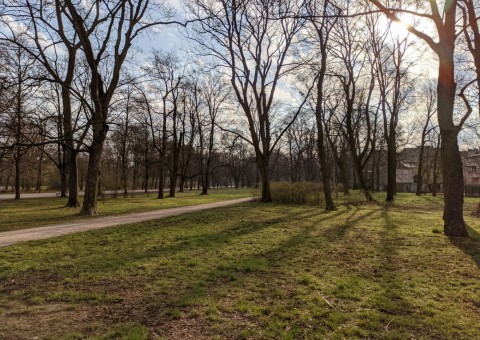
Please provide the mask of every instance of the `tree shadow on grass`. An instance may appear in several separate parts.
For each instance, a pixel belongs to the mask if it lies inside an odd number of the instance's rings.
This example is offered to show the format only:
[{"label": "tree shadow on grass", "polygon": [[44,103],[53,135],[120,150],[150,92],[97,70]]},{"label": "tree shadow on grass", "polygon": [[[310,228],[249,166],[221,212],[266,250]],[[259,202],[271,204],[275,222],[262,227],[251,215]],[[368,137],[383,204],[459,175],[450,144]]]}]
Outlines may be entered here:
[{"label": "tree shadow on grass", "polygon": [[451,243],[464,252],[465,254],[470,256],[475,262],[480,269],[480,233],[474,229],[467,225],[466,225],[470,238],[450,238]]},{"label": "tree shadow on grass", "polygon": [[[285,263],[301,254],[300,250],[305,243],[311,241],[314,236],[310,235],[318,222],[324,222],[344,214],[344,210],[322,215],[321,211],[316,213],[323,216],[320,221],[311,221],[299,228],[279,243],[275,243],[274,236],[270,239],[263,236],[261,240],[257,240],[263,245],[255,250],[246,251],[236,248],[236,255],[228,258],[223,258],[222,251],[222,244],[214,245],[207,245],[203,242],[195,242],[206,248],[204,256],[214,263],[219,263],[203,272],[196,268],[191,269],[196,273],[188,277],[188,282],[183,282],[183,285],[177,285],[174,290],[163,295],[162,299],[148,299],[143,302],[145,312],[153,318],[167,309],[171,309],[164,317],[168,320],[174,319],[170,313],[172,309],[179,309],[184,312],[205,304],[203,299],[209,299],[213,296],[220,300],[223,295],[218,292],[225,289],[246,289],[245,285],[252,282],[249,280],[259,280],[259,285],[268,286],[277,280],[280,272],[284,270]],[[296,220],[306,214],[288,214],[282,219],[283,223]],[[284,225],[283,230],[287,231],[290,227]],[[256,238],[246,243],[255,242]],[[272,285],[271,289],[276,288]]]},{"label": "tree shadow on grass", "polygon": [[330,242],[335,242],[343,238],[346,234],[348,230],[353,228],[358,223],[370,217],[374,214],[383,209],[381,208],[372,210],[358,217],[356,217],[360,210],[354,206],[350,206],[346,210],[350,212],[350,215],[346,218],[345,223],[339,224],[329,228],[326,228],[323,233],[323,236],[327,238]]},{"label": "tree shadow on grass", "polygon": [[398,270],[399,255],[397,249],[399,237],[398,225],[394,222],[390,216],[388,209],[384,209],[381,213],[382,218],[385,224],[383,230],[380,231],[380,241],[377,249],[381,259],[375,272],[378,277],[379,282],[383,289],[374,299],[374,304],[382,312],[393,315],[402,315],[414,313],[414,306],[404,298],[402,293],[404,289],[404,280]]},{"label": "tree shadow on grass", "polygon": [[442,201],[438,201],[438,196],[435,200],[432,196],[422,195],[420,196],[416,196],[423,199],[427,201],[432,204],[436,205],[442,208],[444,207],[444,203],[443,205]]}]

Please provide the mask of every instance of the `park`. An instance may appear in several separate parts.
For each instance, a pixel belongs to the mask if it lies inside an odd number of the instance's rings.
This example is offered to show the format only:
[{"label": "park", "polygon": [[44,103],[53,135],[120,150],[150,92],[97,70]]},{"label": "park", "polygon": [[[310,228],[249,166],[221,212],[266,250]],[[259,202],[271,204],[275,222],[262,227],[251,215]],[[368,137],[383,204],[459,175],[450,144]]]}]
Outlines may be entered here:
[{"label": "park", "polygon": [[421,1],[343,0],[1,0],[0,5],[0,339],[475,339],[480,337],[480,0]]}]

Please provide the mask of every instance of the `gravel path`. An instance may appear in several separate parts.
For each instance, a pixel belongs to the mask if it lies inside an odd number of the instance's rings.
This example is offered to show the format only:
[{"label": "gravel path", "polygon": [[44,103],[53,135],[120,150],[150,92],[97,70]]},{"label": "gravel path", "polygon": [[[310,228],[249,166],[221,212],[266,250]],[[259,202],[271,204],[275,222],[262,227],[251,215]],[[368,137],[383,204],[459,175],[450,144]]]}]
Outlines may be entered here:
[{"label": "gravel path", "polygon": [[87,218],[84,220],[70,223],[33,228],[13,231],[3,232],[0,233],[0,247],[3,247],[25,241],[38,240],[63,235],[97,229],[151,220],[209,209],[218,208],[240,203],[251,201],[251,197],[197,205],[156,210],[147,212],[127,214],[125,215],[100,217],[96,218]]}]

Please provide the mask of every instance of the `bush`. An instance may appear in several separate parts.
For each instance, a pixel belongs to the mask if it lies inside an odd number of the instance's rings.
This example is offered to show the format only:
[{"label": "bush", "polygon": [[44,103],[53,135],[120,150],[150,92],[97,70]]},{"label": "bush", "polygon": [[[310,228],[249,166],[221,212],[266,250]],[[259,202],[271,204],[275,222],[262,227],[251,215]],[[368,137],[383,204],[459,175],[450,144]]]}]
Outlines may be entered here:
[{"label": "bush", "polygon": [[321,183],[313,182],[302,182],[292,183],[284,181],[280,182],[272,182],[271,187],[272,201],[280,203],[306,204],[313,205],[319,205],[323,203],[323,186]]}]

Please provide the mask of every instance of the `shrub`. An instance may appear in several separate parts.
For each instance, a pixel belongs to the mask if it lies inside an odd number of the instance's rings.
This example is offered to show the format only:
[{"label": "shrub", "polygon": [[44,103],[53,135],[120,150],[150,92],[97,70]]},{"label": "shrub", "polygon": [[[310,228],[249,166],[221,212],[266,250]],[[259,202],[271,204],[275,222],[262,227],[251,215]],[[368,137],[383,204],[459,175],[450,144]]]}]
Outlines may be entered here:
[{"label": "shrub", "polygon": [[292,183],[283,181],[281,182],[272,182],[271,187],[272,201],[280,203],[306,204],[313,205],[319,205],[323,203],[323,184],[316,182],[302,182]]}]

